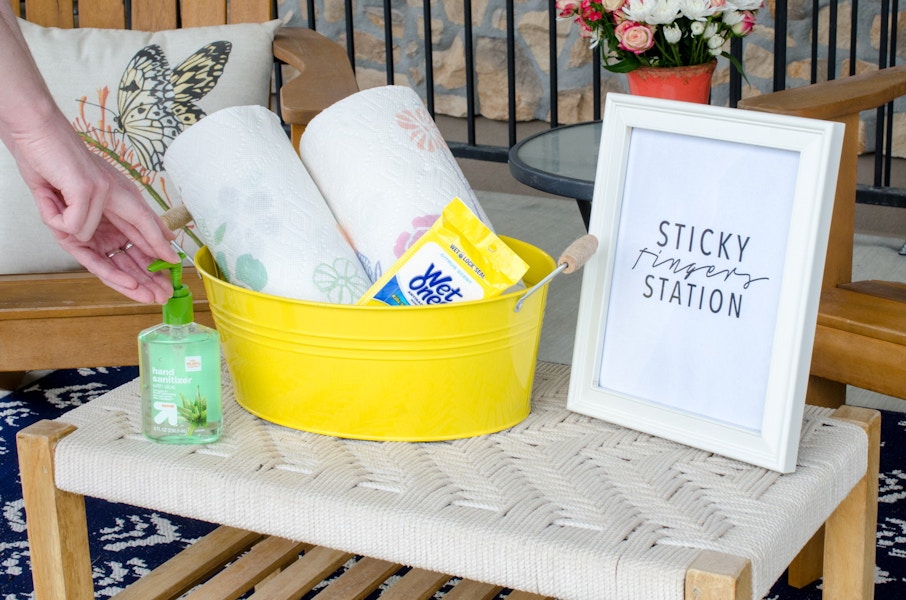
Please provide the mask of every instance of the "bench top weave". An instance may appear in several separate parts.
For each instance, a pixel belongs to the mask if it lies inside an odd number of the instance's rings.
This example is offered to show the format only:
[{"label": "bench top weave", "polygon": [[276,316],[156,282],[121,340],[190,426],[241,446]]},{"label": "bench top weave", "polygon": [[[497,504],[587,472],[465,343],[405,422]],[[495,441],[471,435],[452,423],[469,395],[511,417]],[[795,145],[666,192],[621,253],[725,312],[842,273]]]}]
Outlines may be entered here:
[{"label": "bench top weave", "polygon": [[829,410],[806,406],[796,472],[783,475],[565,410],[570,369],[565,365],[538,363],[530,416],[520,424],[501,433],[445,442],[412,443],[347,440],[292,430],[256,418],[235,403],[229,376],[224,372],[224,436],[208,446],[169,446],[146,441],[140,434],[139,388],[137,379],[60,417],[79,428],[57,445],[55,466],[58,487],[68,491],[302,541],[568,600],[683,598],[684,573],[701,549],[715,550],[752,560],[754,599],[763,597],[799,550],[865,473],[867,441],[860,427],[832,419]]}]

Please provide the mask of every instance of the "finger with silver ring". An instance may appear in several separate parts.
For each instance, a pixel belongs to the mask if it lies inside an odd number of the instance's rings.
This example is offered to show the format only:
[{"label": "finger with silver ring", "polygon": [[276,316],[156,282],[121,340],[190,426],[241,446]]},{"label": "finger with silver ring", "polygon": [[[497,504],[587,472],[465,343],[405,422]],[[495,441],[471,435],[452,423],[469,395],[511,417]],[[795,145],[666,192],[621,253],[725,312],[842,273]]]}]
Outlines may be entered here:
[{"label": "finger with silver ring", "polygon": [[127,240],[126,244],[121,247],[109,252],[106,256],[112,259],[116,255],[120,253],[125,253],[135,245],[132,242]]}]

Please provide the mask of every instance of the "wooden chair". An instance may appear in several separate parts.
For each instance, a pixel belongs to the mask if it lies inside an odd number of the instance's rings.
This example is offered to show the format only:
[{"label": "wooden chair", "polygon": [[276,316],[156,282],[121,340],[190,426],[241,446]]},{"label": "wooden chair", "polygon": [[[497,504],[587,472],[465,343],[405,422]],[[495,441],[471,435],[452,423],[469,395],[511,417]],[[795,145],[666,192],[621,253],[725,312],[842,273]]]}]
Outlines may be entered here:
[{"label": "wooden chair", "polygon": [[906,284],[895,282],[872,281],[852,282],[852,269],[857,163],[859,151],[859,112],[883,106],[906,93],[906,66],[900,66],[750,98],[739,103],[740,108],[843,122],[846,126],[812,359],[808,402],[836,408],[845,402],[846,384],[906,399]]},{"label": "wooden chair", "polygon": [[[883,394],[906,399],[906,284],[886,281],[852,281],[852,270],[857,166],[859,151],[859,112],[883,106],[906,93],[906,67],[894,67],[853,76],[750,98],[739,102],[739,108],[842,122],[846,125],[825,266],[807,398],[810,404],[835,408],[845,404],[847,384]],[[790,568],[789,577],[791,585],[803,586],[820,576],[823,538],[820,531]]]},{"label": "wooden chair", "polygon": [[[108,288],[89,272],[0,276],[0,387],[14,387],[25,370],[130,365],[137,364],[136,335],[141,330],[160,321],[160,306],[135,303]],[[300,28],[281,28],[277,33],[273,47],[275,59],[297,70],[299,75],[285,84],[279,92],[282,118],[291,126],[292,139],[296,144],[307,123],[325,107],[357,90],[355,79],[345,51],[338,45],[311,30]],[[267,21],[274,17],[272,0],[184,0],[177,5],[176,0],[131,0],[131,25],[136,30],[156,31],[176,28],[179,21],[185,27]],[[15,13],[20,16],[23,5],[27,20],[43,26],[74,28],[74,0],[15,0],[11,0]],[[123,28],[126,23],[123,0],[83,0],[78,3],[78,22],[81,27]],[[193,291],[197,321],[213,325],[201,280],[187,272],[186,281]]]}]

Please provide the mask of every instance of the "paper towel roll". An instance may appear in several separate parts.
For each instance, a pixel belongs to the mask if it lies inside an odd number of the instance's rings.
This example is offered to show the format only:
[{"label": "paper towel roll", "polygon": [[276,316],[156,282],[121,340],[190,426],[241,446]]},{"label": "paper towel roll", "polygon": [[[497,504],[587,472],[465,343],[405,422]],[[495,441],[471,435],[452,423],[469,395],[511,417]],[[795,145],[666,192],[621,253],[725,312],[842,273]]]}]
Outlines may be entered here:
[{"label": "paper towel roll", "polygon": [[243,106],[221,110],[209,115],[185,131],[172,142],[164,158],[165,167],[194,219],[199,236],[211,251],[219,268],[229,282],[250,289],[289,298],[347,304],[354,303],[368,287],[370,281],[315,184],[297,155],[275,114],[259,106]]},{"label": "paper towel roll", "polygon": [[414,241],[433,224],[444,208],[455,197],[462,199],[487,225],[491,225],[433,120],[416,93],[408,87],[386,86],[361,91],[334,104],[311,121],[301,138],[299,153],[372,280],[377,280]]}]

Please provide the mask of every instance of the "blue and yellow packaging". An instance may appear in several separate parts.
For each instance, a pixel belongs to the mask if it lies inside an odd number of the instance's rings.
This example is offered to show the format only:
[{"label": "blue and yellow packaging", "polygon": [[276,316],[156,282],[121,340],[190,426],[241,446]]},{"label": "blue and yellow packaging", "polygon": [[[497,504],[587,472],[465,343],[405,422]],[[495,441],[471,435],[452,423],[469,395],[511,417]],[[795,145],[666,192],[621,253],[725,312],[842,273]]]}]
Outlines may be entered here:
[{"label": "blue and yellow packaging", "polygon": [[492,231],[458,198],[454,198],[446,207],[434,225],[401,256],[372,286],[358,302],[359,305],[389,306],[413,306],[439,304],[485,299],[499,295],[518,282],[528,269],[528,265]]}]

